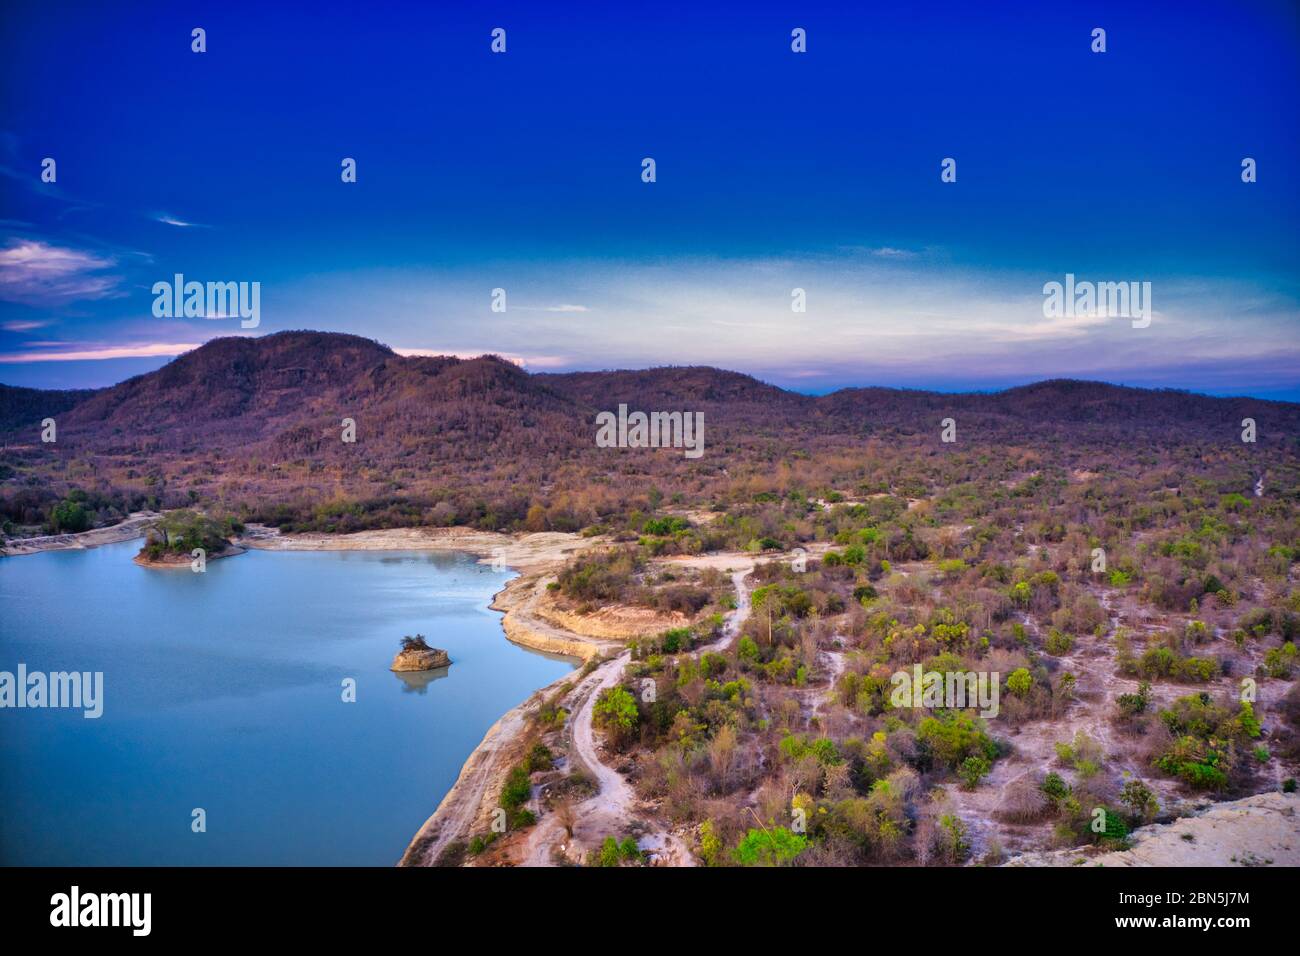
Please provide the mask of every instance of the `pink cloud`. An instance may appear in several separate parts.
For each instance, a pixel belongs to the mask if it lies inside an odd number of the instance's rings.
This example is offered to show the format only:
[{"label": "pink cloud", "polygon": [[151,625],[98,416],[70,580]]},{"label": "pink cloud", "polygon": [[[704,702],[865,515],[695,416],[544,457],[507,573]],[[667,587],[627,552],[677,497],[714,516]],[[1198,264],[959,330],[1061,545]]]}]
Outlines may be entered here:
[{"label": "pink cloud", "polygon": [[77,300],[106,298],[122,294],[117,290],[118,276],[95,274],[116,264],[116,260],[71,248],[51,245],[37,240],[11,239],[8,246],[0,250],[0,300],[35,305],[59,304]]},{"label": "pink cloud", "polygon": [[0,354],[0,363],[18,363],[99,360],[167,356],[174,356],[199,348],[202,343],[144,343],[121,346],[85,345],[64,350],[6,353]]}]

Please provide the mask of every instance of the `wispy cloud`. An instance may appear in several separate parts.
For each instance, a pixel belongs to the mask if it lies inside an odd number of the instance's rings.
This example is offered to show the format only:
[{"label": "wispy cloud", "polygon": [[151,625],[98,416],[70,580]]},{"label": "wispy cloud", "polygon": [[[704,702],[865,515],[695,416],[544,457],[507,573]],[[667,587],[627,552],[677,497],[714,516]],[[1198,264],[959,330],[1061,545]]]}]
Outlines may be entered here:
[{"label": "wispy cloud", "polygon": [[[854,256],[868,256],[880,259],[893,260],[911,260],[916,259],[924,253],[920,250],[886,245],[878,246],[858,245],[842,245],[837,248],[839,253]],[[925,250],[926,255],[932,255],[936,250],[932,248]]]},{"label": "wispy cloud", "polygon": [[47,326],[49,322],[30,320],[16,320],[4,322],[0,327],[9,332],[21,332],[32,331]]},{"label": "wispy cloud", "polygon": [[552,305],[543,307],[511,305],[510,308],[517,311],[559,313],[585,313],[592,310],[584,305],[563,303],[565,304]]},{"label": "wispy cloud", "polygon": [[158,213],[153,217],[157,222],[173,226],[185,228],[211,228],[209,225],[186,221],[167,213]]},{"label": "wispy cloud", "polygon": [[118,290],[119,276],[105,275],[101,271],[117,265],[114,258],[29,239],[10,239],[8,245],[0,251],[0,300],[35,305],[56,305],[78,300],[90,300],[114,297],[123,294]]},{"label": "wispy cloud", "polygon": [[129,345],[86,345],[69,343],[69,348],[61,350],[0,353],[0,363],[10,364],[17,363],[101,360],[131,358],[176,356],[200,347],[201,343],[145,343]]}]

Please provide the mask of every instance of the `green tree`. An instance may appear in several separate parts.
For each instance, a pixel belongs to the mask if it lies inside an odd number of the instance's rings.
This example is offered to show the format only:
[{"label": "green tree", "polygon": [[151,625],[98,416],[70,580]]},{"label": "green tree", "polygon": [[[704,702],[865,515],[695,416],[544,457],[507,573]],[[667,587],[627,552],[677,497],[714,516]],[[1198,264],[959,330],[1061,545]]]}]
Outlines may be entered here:
[{"label": "green tree", "polygon": [[1155,816],[1159,809],[1158,802],[1154,792],[1142,780],[1132,779],[1124,784],[1119,795],[1120,802],[1130,809],[1133,821],[1138,824],[1148,821]]},{"label": "green tree", "polygon": [[622,687],[611,687],[602,691],[593,707],[593,721],[597,727],[604,729],[613,743],[620,746],[629,739],[639,720],[639,715],[635,700],[631,693]]},{"label": "green tree", "polygon": [[750,829],[734,851],[735,860],[743,866],[777,866],[790,862],[806,848],[808,842],[807,837],[792,832],[783,826],[766,829]]},{"label": "green tree", "polygon": [[979,782],[990,770],[990,764],[988,760],[979,756],[972,756],[966,758],[960,765],[959,772],[964,788],[968,790],[973,790],[977,787]]},{"label": "green tree", "polygon": [[55,504],[50,511],[49,522],[52,533],[73,533],[85,531],[90,527],[90,515],[81,504],[75,501],[68,499]]},{"label": "green tree", "polygon": [[1022,667],[1017,669],[1010,674],[1007,679],[1007,687],[1010,692],[1018,696],[1023,696],[1029,692],[1033,684],[1033,677],[1027,669]]}]

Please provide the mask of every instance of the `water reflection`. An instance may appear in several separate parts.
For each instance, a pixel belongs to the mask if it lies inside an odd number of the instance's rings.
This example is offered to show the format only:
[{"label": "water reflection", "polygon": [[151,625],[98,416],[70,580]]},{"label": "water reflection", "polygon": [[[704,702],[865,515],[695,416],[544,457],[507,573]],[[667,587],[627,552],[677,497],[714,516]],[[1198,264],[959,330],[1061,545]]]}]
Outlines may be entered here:
[{"label": "water reflection", "polygon": [[411,693],[424,694],[431,683],[446,678],[450,670],[449,666],[426,671],[395,671],[391,673],[404,685],[402,689],[404,693]]}]

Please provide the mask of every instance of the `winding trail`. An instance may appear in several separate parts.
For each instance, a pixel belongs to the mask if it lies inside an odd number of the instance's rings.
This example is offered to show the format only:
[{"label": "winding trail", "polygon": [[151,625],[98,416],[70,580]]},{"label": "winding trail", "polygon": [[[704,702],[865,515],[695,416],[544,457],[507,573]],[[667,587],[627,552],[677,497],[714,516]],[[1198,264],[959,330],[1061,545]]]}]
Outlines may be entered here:
[{"label": "winding trail", "polygon": [[[465,838],[476,828],[485,829],[497,795],[512,765],[519,759],[519,744],[528,731],[529,711],[574,678],[569,673],[535,692],[495,722],[469,756],[451,789],[414,837],[398,866],[435,866],[443,852],[454,843]],[[618,645],[566,632],[541,619],[535,612],[538,593],[552,579],[522,577],[511,580],[494,598],[491,607],[507,612],[501,623],[508,639],[536,649],[590,658]],[[596,677],[612,665],[612,661],[598,667],[580,681],[570,698],[588,688]]]},{"label": "winding trail", "polygon": [[[580,845],[596,846],[607,836],[622,837],[628,833],[639,801],[633,789],[619,771],[605,762],[601,755],[592,720],[594,704],[602,691],[618,684],[631,657],[630,652],[626,651],[598,667],[569,695],[577,708],[573,711],[570,759],[586,768],[599,788],[599,792],[576,807],[573,840]],[[550,866],[557,848],[562,854],[567,848],[567,835],[554,814],[548,814],[530,831],[522,864],[530,866]],[[751,611],[750,592],[744,580],[753,566],[732,572],[732,581],[736,595],[736,608],[728,613],[720,638],[695,650],[697,655],[722,649],[735,639]],[[687,866],[694,865],[693,855],[683,841],[671,832],[662,830],[642,836],[641,848],[650,850],[661,864]]]}]

